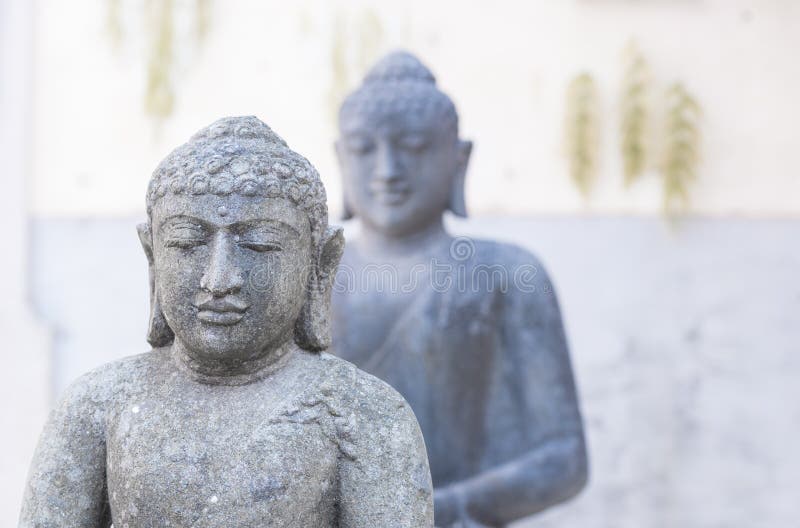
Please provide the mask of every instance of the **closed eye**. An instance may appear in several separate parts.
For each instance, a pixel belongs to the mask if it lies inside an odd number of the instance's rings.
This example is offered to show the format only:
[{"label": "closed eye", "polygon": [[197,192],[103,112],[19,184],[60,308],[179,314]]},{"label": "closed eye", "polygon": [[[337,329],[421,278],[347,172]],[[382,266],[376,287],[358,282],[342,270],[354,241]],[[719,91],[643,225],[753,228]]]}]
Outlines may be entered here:
[{"label": "closed eye", "polygon": [[246,240],[238,242],[240,246],[261,253],[282,251],[282,247],[278,244],[269,242],[249,241]]},{"label": "closed eye", "polygon": [[364,154],[368,153],[373,150],[374,146],[373,142],[367,138],[358,136],[353,137],[346,138],[346,145],[349,150],[357,154]]},{"label": "closed eye", "polygon": [[399,145],[403,148],[410,150],[420,150],[427,146],[427,138],[420,134],[408,134],[403,136],[399,140]]},{"label": "closed eye", "polygon": [[203,245],[205,245],[205,240],[196,238],[169,238],[171,239],[166,239],[164,243],[166,247],[173,247],[183,249],[189,249]]}]

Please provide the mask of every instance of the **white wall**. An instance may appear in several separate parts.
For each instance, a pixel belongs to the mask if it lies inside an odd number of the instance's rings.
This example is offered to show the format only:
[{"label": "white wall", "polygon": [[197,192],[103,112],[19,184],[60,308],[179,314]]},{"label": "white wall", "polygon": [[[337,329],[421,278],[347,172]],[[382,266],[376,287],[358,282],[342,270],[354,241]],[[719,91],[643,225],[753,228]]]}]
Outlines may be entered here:
[{"label": "white wall", "polygon": [[[655,83],[662,88],[670,81],[683,80],[703,106],[703,162],[692,195],[696,213],[783,216],[800,214],[800,180],[792,169],[800,164],[800,106],[795,102],[800,90],[800,3],[789,0],[658,0],[634,2],[620,0],[458,1],[365,2],[308,0],[286,1],[225,0],[213,2],[212,30],[204,46],[197,48],[190,32],[192,0],[180,2],[176,114],[158,128],[143,112],[146,39],[142,2],[124,2],[122,46],[115,52],[107,31],[106,0],[38,1],[35,186],[31,204],[38,215],[132,214],[142,210],[143,194],[150,172],[165,154],[199,128],[226,114],[257,114],[318,166],[338,207],[339,181],[331,145],[335,136],[334,109],[344,87],[354,87],[365,64],[389,48],[406,47],[421,54],[459,106],[465,135],[477,141],[469,183],[469,204],[475,212],[514,213],[657,213],[662,203],[657,174],[653,173],[629,192],[622,188],[616,129],[622,49],[634,37],[651,63]],[[595,74],[602,94],[603,144],[598,188],[585,205],[568,179],[562,153],[563,101],[568,80],[583,69]],[[334,69],[335,59],[344,60],[345,69]]]},{"label": "white wall", "polygon": [[0,526],[15,526],[28,466],[38,435],[50,406],[52,393],[50,374],[50,336],[47,328],[35,317],[28,297],[31,278],[28,250],[30,241],[29,220],[26,205],[27,190],[30,179],[30,158],[31,138],[29,116],[32,84],[31,67],[33,18],[30,4],[0,2],[0,160],[3,172],[0,196],[0,223],[3,227],[2,254],[0,261],[0,334],[3,340],[2,378],[0,382],[0,503]]}]

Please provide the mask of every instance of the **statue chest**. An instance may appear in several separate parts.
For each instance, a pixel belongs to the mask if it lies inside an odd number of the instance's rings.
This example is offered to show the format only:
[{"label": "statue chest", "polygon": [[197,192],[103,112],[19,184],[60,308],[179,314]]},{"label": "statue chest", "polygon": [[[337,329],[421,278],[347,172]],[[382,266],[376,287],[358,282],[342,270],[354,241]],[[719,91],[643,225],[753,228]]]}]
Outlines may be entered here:
[{"label": "statue chest", "polygon": [[363,365],[368,362],[374,351],[380,349],[404,315],[413,309],[417,292],[396,292],[354,291],[346,296],[334,294],[333,301],[335,319],[333,328],[335,339],[343,344],[340,356],[357,365]]},{"label": "statue chest", "polygon": [[334,353],[387,382],[407,400],[414,412],[425,436],[434,484],[445,483],[468,477],[479,470],[492,432],[492,417],[488,413],[492,400],[502,387],[506,359],[503,346],[504,289],[490,284],[482,271],[452,265],[450,274],[419,284],[410,291],[400,293],[365,289],[334,293],[333,302],[334,315],[333,330]]},{"label": "statue chest", "polygon": [[178,400],[155,393],[125,403],[110,420],[107,432],[107,468],[108,494],[115,527],[182,526],[207,527],[252,526],[328,525],[333,517],[336,491],[337,448],[317,425],[280,420],[279,406],[238,396],[209,398],[185,396]]},{"label": "statue chest", "polygon": [[[471,375],[476,381],[489,375],[500,340],[502,292],[481,290],[474,291],[452,288],[440,291],[427,283],[412,290],[403,292],[369,291],[336,292],[333,297],[333,324],[334,352],[368,372],[386,379],[416,365],[420,369],[437,371],[450,368],[457,363],[468,363],[463,367],[474,371]],[[406,373],[418,379],[420,373]]]}]

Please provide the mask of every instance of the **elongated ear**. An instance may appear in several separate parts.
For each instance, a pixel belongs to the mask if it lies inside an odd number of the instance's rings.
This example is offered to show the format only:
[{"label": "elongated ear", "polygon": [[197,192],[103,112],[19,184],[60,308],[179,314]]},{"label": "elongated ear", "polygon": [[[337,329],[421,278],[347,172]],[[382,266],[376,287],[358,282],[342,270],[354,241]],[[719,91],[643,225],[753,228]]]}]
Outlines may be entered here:
[{"label": "elongated ear", "polygon": [[320,247],[310,274],[306,301],[302,309],[295,326],[295,341],[301,348],[311,351],[321,351],[327,349],[331,342],[330,324],[331,318],[331,296],[336,273],[344,248],[344,239],[342,227],[329,227],[326,231],[321,242]]},{"label": "elongated ear", "polygon": [[465,198],[465,177],[471,154],[473,145],[471,141],[459,140],[458,149],[458,163],[452,184],[449,206],[449,210],[457,216],[462,217],[468,217],[467,212]]},{"label": "elongated ear", "polygon": [[349,202],[347,199],[346,194],[343,190],[342,197],[342,207],[341,220],[345,221],[354,218],[355,216],[351,206],[350,207]]},{"label": "elongated ear", "polygon": [[150,296],[150,317],[148,326],[147,339],[148,343],[154,348],[162,347],[168,345],[174,341],[174,334],[168,324],[161,308],[157,292],[153,250],[152,232],[148,223],[136,225],[139,238],[148,261]]},{"label": "elongated ear", "polygon": [[140,242],[141,243],[149,264],[151,268],[154,263],[152,241],[152,237],[149,223],[142,223],[137,225],[137,231]]},{"label": "elongated ear", "polygon": [[338,226],[328,227],[322,242],[319,257],[319,265],[320,273],[324,281],[326,281],[325,287],[328,288],[332,285],[333,278],[343,255],[345,245],[345,241],[342,228]]},{"label": "elongated ear", "polygon": [[[354,214],[352,208],[347,200],[344,182],[342,182],[342,207],[341,220],[349,220],[353,218]],[[334,146],[339,164],[340,174],[344,177],[345,172],[344,169],[344,157],[343,146],[340,140],[335,140]]]}]

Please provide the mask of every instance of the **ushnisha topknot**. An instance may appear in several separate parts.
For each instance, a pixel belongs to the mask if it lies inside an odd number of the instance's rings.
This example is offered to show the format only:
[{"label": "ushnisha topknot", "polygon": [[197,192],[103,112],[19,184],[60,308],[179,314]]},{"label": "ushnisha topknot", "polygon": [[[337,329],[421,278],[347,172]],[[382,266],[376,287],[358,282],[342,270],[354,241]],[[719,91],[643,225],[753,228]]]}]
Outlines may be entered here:
[{"label": "ushnisha topknot", "polygon": [[435,85],[436,81],[435,77],[429,69],[416,57],[410,53],[402,50],[397,50],[388,54],[378,61],[368,72],[363,82],[365,84],[391,82],[420,82]]},{"label": "ushnisha topknot", "polygon": [[308,217],[314,242],[318,243],[327,227],[328,215],[325,190],[317,171],[306,158],[295,152],[267,125],[254,116],[222,118],[194,134],[189,141],[172,151],[156,168],[150,180],[146,200],[148,218],[156,201],[169,194],[205,194],[228,195],[236,193],[246,196],[258,196],[287,199],[305,211]]},{"label": "ushnisha topknot", "polygon": [[410,113],[438,119],[445,126],[453,127],[457,132],[458,118],[455,106],[450,98],[437,88],[435,76],[417,57],[406,51],[394,51],[381,58],[368,72],[361,86],[346,97],[340,109],[339,118],[341,123],[351,116],[362,114],[372,115],[386,113]]}]

